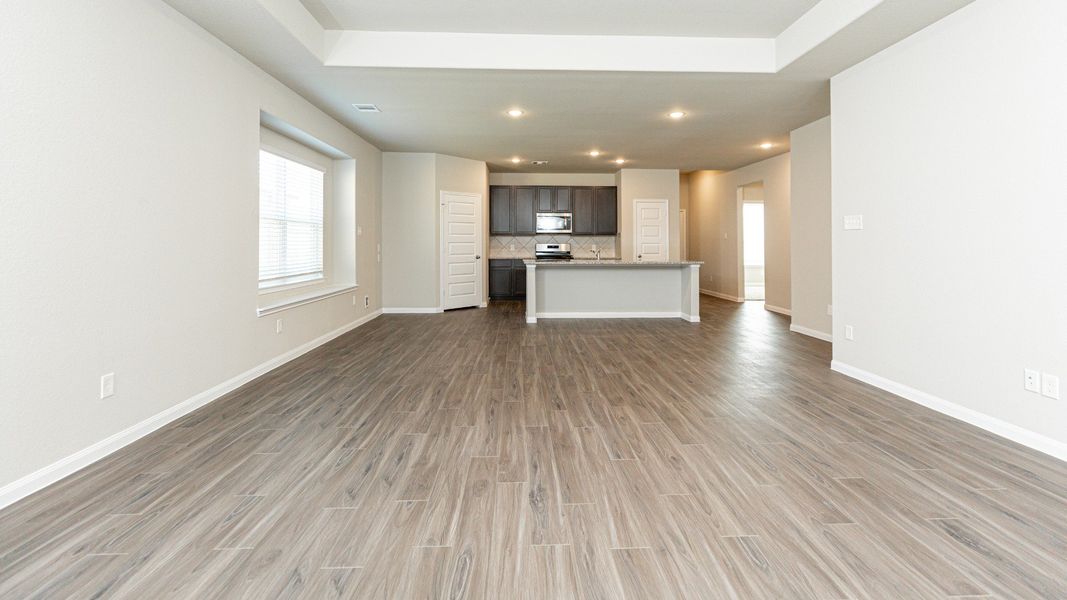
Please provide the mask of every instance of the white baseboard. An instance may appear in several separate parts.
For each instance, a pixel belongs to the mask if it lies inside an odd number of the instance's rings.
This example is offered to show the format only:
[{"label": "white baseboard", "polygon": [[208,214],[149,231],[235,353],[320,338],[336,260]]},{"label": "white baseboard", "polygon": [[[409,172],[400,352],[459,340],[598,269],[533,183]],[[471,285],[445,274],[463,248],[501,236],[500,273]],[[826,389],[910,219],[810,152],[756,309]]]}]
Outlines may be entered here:
[{"label": "white baseboard", "polygon": [[435,314],[444,312],[442,308],[438,307],[388,307],[382,309],[383,314]]},{"label": "white baseboard", "polygon": [[1018,426],[883,377],[835,360],[830,363],[832,370],[879,388],[941,413],[960,420],[1035,450],[1067,462],[1067,444]]},{"label": "white baseboard", "polygon": [[666,318],[678,318],[694,322],[699,322],[699,317],[691,317],[689,314],[680,312],[550,312],[537,312],[537,318],[555,319],[643,319]]},{"label": "white baseboard", "polygon": [[732,296],[718,292],[704,289],[699,289],[700,294],[706,295],[734,302],[744,302],[743,298]]},{"label": "white baseboard", "polygon": [[526,321],[528,324],[532,324],[537,322],[537,318],[535,317],[526,317]]},{"label": "white baseboard", "polygon": [[772,305],[765,303],[764,307],[766,310],[787,316],[791,316],[791,311],[792,310]]},{"label": "white baseboard", "polygon": [[382,312],[378,310],[271,359],[115,434],[108,437],[58,461],[27,475],[0,488],[0,509],[5,507],[78,471],[168,424],[217,399],[268,372],[380,316]]},{"label": "white baseboard", "polygon": [[828,342],[833,342],[833,335],[813,329],[793,324],[790,324],[790,331]]}]

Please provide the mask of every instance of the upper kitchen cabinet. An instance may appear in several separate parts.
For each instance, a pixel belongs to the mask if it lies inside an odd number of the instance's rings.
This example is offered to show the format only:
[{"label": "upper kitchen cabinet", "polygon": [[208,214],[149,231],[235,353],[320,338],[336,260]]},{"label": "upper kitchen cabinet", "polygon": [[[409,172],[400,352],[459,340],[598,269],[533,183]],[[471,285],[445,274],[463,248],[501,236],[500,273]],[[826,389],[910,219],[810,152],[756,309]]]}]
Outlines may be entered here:
[{"label": "upper kitchen cabinet", "polygon": [[572,225],[573,235],[593,235],[594,231],[594,188],[588,187],[576,187],[571,190],[571,200],[573,205],[572,218]]},{"label": "upper kitchen cabinet", "polygon": [[599,187],[595,188],[594,217],[594,235],[617,235],[618,230],[617,187]]},{"label": "upper kitchen cabinet", "polygon": [[511,235],[534,235],[536,231],[536,217],[538,197],[538,188],[530,187],[513,187],[511,197]]},{"label": "upper kitchen cabinet", "polygon": [[571,213],[573,217],[572,225],[573,235],[617,235],[617,192],[615,187],[533,186],[490,186],[490,235],[536,235],[536,213],[541,212],[554,212]]},{"label": "upper kitchen cabinet", "polygon": [[556,212],[555,207],[555,202],[556,188],[552,187],[539,187],[537,190],[537,212]]},{"label": "upper kitchen cabinet", "polygon": [[554,212],[572,212],[572,192],[573,188],[569,187],[557,187],[555,190],[555,203]]},{"label": "upper kitchen cabinet", "polygon": [[492,186],[490,190],[490,235],[510,235],[512,232],[511,217],[511,204],[512,188],[504,186]]}]

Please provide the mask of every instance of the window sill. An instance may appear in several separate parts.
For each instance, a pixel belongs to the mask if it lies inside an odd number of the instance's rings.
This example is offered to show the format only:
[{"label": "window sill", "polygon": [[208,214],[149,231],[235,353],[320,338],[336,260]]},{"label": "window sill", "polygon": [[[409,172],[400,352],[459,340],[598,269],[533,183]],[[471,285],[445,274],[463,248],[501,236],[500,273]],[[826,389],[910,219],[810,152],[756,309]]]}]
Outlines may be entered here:
[{"label": "window sill", "polygon": [[343,294],[357,289],[358,285],[351,284],[347,285],[336,285],[318,289],[312,292],[289,297],[257,308],[257,316],[260,317],[272,314],[296,307],[311,303]]}]

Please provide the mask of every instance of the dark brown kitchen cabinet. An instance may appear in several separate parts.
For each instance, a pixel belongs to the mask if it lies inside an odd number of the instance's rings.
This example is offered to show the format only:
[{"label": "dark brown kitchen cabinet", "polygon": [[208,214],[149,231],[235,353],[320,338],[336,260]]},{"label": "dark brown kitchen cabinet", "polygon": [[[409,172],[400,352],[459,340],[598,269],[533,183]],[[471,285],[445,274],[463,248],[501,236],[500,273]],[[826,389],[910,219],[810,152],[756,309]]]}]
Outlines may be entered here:
[{"label": "dark brown kitchen cabinet", "polygon": [[524,260],[513,260],[512,273],[512,286],[513,295],[519,297],[525,297],[527,286],[526,269]]},{"label": "dark brown kitchen cabinet", "polygon": [[536,212],[556,212],[571,213],[573,217],[572,225],[573,235],[616,235],[618,214],[617,201],[617,189],[613,187],[565,186],[490,186],[490,235],[536,235]]},{"label": "dark brown kitchen cabinet", "polygon": [[537,212],[555,212],[555,196],[556,188],[550,187],[539,187],[537,190]]},{"label": "dark brown kitchen cabinet", "polygon": [[489,296],[493,298],[503,298],[513,296],[512,271],[512,260],[508,259],[491,259],[489,262]]},{"label": "dark brown kitchen cabinet", "polygon": [[617,214],[617,188],[613,187],[600,187],[595,188],[594,217],[594,235],[615,235],[618,233]]},{"label": "dark brown kitchen cabinet", "polygon": [[555,199],[554,212],[572,212],[572,187],[557,187],[555,190]]},{"label": "dark brown kitchen cabinet", "polygon": [[511,207],[511,196],[512,188],[504,186],[493,186],[490,190],[490,235],[510,235],[512,231],[511,216],[512,212]]},{"label": "dark brown kitchen cabinet", "polygon": [[593,235],[594,231],[594,188],[588,187],[577,187],[572,188],[571,199],[573,204],[572,215],[572,225],[573,235]]},{"label": "dark brown kitchen cabinet", "polygon": [[511,235],[534,235],[536,231],[537,188],[531,187],[515,187],[512,191],[511,214]]},{"label": "dark brown kitchen cabinet", "polygon": [[525,265],[522,259],[491,259],[489,270],[489,297],[499,299],[524,297],[526,293],[526,272]]}]

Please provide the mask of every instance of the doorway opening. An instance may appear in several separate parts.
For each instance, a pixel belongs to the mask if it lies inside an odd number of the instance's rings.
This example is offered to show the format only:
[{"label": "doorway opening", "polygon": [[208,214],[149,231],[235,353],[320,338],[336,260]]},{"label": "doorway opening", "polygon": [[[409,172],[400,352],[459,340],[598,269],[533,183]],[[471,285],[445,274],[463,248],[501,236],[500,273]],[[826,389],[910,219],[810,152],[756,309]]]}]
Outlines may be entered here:
[{"label": "doorway opening", "polygon": [[751,301],[764,301],[766,297],[765,222],[764,187],[762,181],[740,187],[739,194],[741,199],[742,241],[742,267],[744,291],[744,299]]}]

